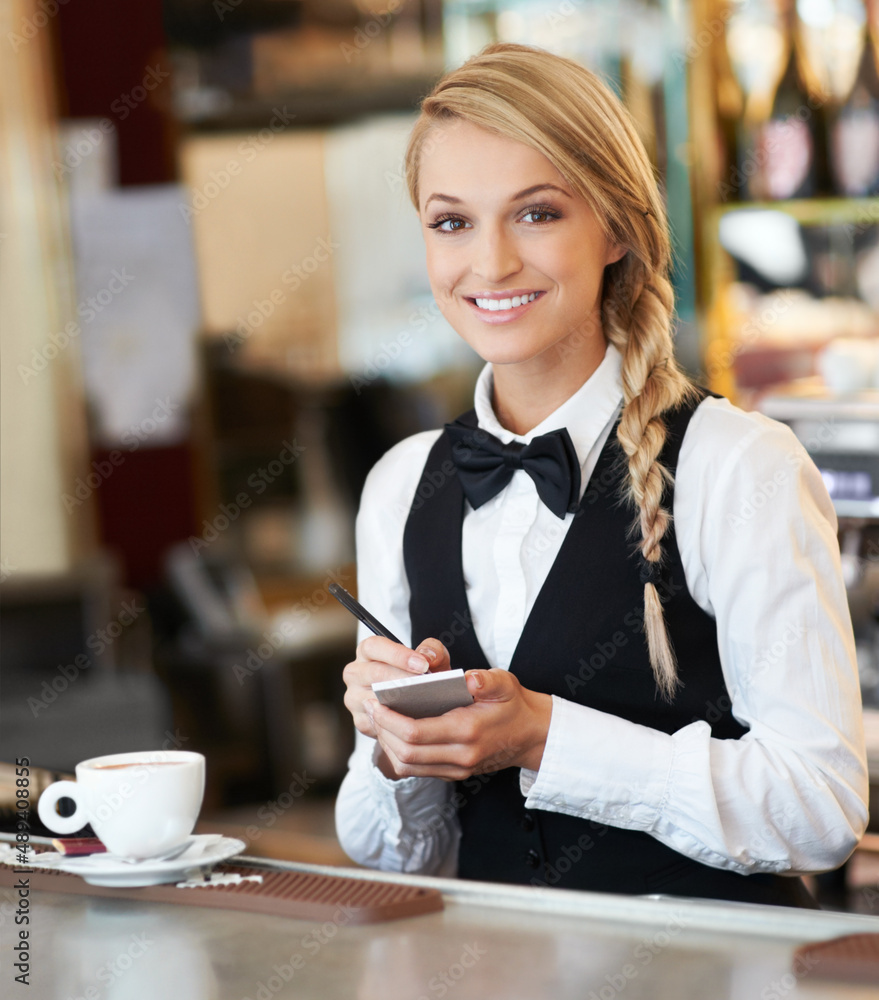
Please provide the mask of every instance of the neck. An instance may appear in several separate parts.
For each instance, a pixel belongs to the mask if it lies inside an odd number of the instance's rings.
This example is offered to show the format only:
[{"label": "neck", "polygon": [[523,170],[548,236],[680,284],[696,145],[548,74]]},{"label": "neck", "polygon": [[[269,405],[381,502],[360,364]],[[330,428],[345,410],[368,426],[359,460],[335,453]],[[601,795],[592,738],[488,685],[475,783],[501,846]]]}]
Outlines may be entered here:
[{"label": "neck", "polygon": [[493,408],[500,425],[515,434],[522,436],[538,425],[575,393],[598,368],[605,356],[606,342],[601,338],[593,341],[560,364],[557,358],[553,365],[540,364],[540,358],[517,365],[493,365]]}]

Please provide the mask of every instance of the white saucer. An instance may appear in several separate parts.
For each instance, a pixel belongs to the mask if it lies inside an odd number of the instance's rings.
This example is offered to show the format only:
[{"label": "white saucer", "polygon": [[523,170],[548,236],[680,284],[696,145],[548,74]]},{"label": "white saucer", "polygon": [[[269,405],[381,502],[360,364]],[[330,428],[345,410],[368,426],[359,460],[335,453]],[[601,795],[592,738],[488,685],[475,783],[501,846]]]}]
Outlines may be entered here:
[{"label": "white saucer", "polygon": [[184,881],[243,851],[247,844],[238,839],[213,835],[196,835],[191,838],[192,844],[178,857],[168,860],[144,860],[135,862],[127,861],[107,853],[67,858],[52,864],[53,868],[80,876],[88,883],[96,886],[123,887],[145,886]]}]

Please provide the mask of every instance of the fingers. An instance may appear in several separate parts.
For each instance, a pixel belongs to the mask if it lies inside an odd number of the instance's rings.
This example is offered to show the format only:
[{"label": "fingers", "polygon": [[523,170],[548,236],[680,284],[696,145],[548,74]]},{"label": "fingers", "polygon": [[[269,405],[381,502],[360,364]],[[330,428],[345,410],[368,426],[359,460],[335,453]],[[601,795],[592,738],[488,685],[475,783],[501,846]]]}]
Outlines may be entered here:
[{"label": "fingers", "polygon": [[469,670],[466,675],[469,690],[475,699],[472,705],[455,709],[435,718],[412,719],[380,704],[372,697],[364,700],[364,713],[396,777],[429,776],[453,780],[514,766],[527,766],[535,770],[539,768],[551,716],[552,702],[550,696],[527,691],[508,670]]},{"label": "fingers", "polygon": [[466,747],[448,743],[434,745],[409,742],[395,734],[389,726],[400,729],[408,736],[416,740],[426,739],[422,720],[412,720],[393,711],[373,700],[365,702],[365,708],[392,774],[385,772],[389,777],[436,777],[448,780],[461,780],[473,772],[467,765],[477,762],[466,759],[471,751]]},{"label": "fingers", "polygon": [[393,773],[397,778],[414,777],[425,777],[440,778],[447,781],[465,780],[473,772],[464,767],[446,763],[428,765],[422,764],[408,764],[398,759],[391,750],[383,747],[385,755]]},{"label": "fingers", "polygon": [[410,648],[383,637],[371,636],[361,641],[357,648],[355,660],[347,664],[343,671],[343,679],[346,685],[344,704],[351,714],[356,728],[365,735],[375,738],[375,730],[363,706],[365,700],[375,700],[371,685],[377,682],[426,673],[429,666],[429,661],[424,655],[416,654]]},{"label": "fingers", "polygon": [[469,692],[476,701],[509,701],[517,696],[521,687],[517,678],[507,670],[497,669],[488,670],[471,670],[466,672],[465,676]]},{"label": "fingers", "polygon": [[437,672],[451,669],[450,656],[448,651],[442,642],[437,639],[431,637],[424,640],[418,645],[415,651],[426,658],[430,662],[430,672]]},{"label": "fingers", "polygon": [[[469,727],[462,734],[463,742],[415,742],[424,740],[428,737],[421,723],[427,720],[410,720],[375,702],[367,703],[367,709],[371,713],[377,740],[395,777],[434,777],[449,780],[461,780],[475,774],[495,771],[511,765],[513,752],[501,743],[489,748],[484,741],[469,741],[474,734]],[[400,738],[390,726],[401,729],[412,741]],[[467,708],[453,711],[468,712]]]},{"label": "fingers", "polygon": [[413,719],[379,703],[374,696],[364,701],[364,708],[376,728],[385,731],[401,744],[405,743],[412,746],[451,745],[472,741],[476,734],[478,723],[466,708],[454,709],[440,716],[421,719]]},{"label": "fingers", "polygon": [[363,734],[374,738],[376,734],[372,723],[365,710],[364,703],[368,701],[375,701],[375,695],[370,684],[378,681],[398,679],[405,673],[399,669],[379,662],[355,661],[346,666],[343,671],[343,679],[346,685],[344,704],[351,714],[356,728]]},{"label": "fingers", "polygon": [[404,645],[380,636],[369,636],[360,642],[357,647],[357,659],[385,663],[396,667],[409,673],[422,674],[428,671],[430,662],[426,656],[416,652]]},{"label": "fingers", "polygon": [[364,707],[366,702],[377,704],[371,687],[372,683],[435,671],[450,669],[450,657],[447,649],[439,640],[432,638],[425,639],[415,650],[381,636],[368,636],[357,645],[356,659],[344,667],[343,677],[346,687],[344,702],[352,716],[356,729],[368,736],[376,738],[376,727]]}]

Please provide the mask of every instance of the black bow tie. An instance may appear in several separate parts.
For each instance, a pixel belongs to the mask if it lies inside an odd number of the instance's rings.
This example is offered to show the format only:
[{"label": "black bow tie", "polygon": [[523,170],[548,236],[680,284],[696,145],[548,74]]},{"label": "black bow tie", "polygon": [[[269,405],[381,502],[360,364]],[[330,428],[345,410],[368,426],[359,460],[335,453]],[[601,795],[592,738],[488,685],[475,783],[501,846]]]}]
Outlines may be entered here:
[{"label": "black bow tie", "polygon": [[580,487],[580,465],[570,434],[564,428],[536,437],[527,445],[515,441],[505,444],[489,432],[464,424],[460,419],[444,426],[452,445],[452,455],[464,493],[475,510],[504,489],[517,469],[523,469],[534,481],[540,499],[558,517],[563,519],[567,511],[579,501]]}]

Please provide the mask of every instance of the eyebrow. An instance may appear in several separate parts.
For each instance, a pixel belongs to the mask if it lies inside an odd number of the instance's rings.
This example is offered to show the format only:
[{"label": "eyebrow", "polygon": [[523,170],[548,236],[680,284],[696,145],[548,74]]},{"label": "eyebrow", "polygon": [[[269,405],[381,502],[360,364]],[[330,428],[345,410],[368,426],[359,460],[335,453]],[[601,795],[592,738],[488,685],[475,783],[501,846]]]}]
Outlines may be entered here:
[{"label": "eyebrow", "polygon": [[[568,192],[554,184],[550,183],[540,183],[527,188],[520,191],[511,197],[510,201],[515,202],[543,190],[554,190],[569,198],[572,197]],[[429,197],[425,203],[425,210],[431,201],[437,200],[452,204],[462,204],[462,200],[454,196],[438,193],[434,193]]]}]

